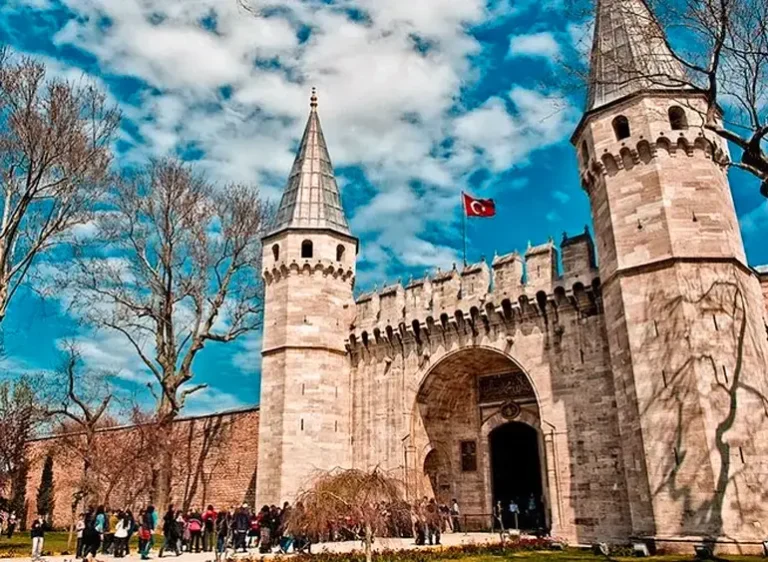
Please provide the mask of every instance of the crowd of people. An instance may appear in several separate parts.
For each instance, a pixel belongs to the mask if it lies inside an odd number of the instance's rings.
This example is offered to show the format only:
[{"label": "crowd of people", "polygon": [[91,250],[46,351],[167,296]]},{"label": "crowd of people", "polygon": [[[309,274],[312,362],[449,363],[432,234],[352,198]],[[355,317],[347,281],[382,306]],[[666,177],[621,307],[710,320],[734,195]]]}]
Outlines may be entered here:
[{"label": "crowd of people", "polygon": [[[162,557],[168,553],[179,555],[185,552],[214,552],[218,560],[229,550],[246,552],[250,549],[258,549],[260,553],[299,551],[310,552],[312,542],[327,541],[360,540],[364,536],[363,524],[352,517],[340,515],[337,521],[329,523],[324,533],[308,532],[300,515],[305,512],[301,503],[292,508],[287,501],[281,508],[274,505],[255,510],[244,504],[237,508],[216,510],[211,504],[205,509],[180,510],[171,505],[161,514],[151,505],[134,514],[130,509],[113,511],[103,506],[82,513],[76,525],[77,538],[76,557],[87,561],[101,553],[120,558],[129,554],[132,536],[137,535],[138,551],[143,559],[148,559],[153,549],[157,548],[157,556]],[[377,536],[414,537],[417,544],[440,544],[441,532],[461,530],[458,503],[454,499],[450,507],[425,498],[412,505],[392,506],[380,506],[383,524],[375,531]]]},{"label": "crowd of people", "polygon": [[151,505],[134,514],[130,509],[114,511],[102,506],[81,515],[76,527],[77,533],[77,557],[86,560],[101,552],[119,558],[128,556],[132,537],[136,534],[138,541],[138,551],[142,559],[148,559],[152,550],[159,545],[157,556],[161,557],[168,552],[179,555],[183,552],[215,552],[218,558],[228,549],[246,551],[257,546],[264,552],[270,552],[275,545],[271,537],[281,537],[288,508],[279,509],[275,506],[266,506],[256,513],[246,504],[236,508],[216,510],[211,504],[205,509],[180,510],[171,505],[161,514]]},{"label": "crowd of people", "polygon": [[[100,553],[122,558],[129,554],[135,535],[141,559],[148,559],[155,548],[159,558],[168,553],[180,555],[184,552],[214,552],[218,561],[229,550],[246,552],[257,548],[260,553],[281,552],[309,552],[313,542],[364,540],[366,521],[356,520],[355,514],[343,514],[318,526],[300,502],[293,507],[286,502],[281,508],[274,505],[255,510],[246,504],[226,509],[216,509],[210,504],[206,508],[183,510],[171,505],[161,514],[152,504],[135,513],[130,509],[113,510],[107,507],[90,508],[80,515],[75,527],[77,539],[76,557],[83,560],[93,559]],[[455,498],[447,505],[425,497],[411,504],[404,502],[374,504],[368,513],[373,512],[373,535],[379,537],[414,538],[417,545],[439,545],[443,532],[462,532],[460,507]],[[33,541],[32,555],[35,560],[41,555],[47,519],[41,515],[34,521],[30,530]],[[10,538],[16,527],[15,513],[0,513],[0,528]],[[501,521],[501,506],[499,502],[496,515]],[[514,510],[515,504],[511,501],[509,510]]]}]

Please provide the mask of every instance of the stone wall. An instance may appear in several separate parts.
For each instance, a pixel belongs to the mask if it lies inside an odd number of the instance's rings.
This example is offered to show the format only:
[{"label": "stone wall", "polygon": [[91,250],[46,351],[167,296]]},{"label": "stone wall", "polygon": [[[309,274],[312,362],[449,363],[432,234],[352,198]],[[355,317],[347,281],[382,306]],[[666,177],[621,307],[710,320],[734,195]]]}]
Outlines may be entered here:
[{"label": "stone wall", "polygon": [[[582,183],[590,198],[600,261],[600,275],[622,443],[633,534],[657,539],[714,536],[726,543],[757,544],[761,531],[755,522],[765,520],[768,514],[763,498],[768,482],[768,448],[758,435],[768,433],[764,404],[768,393],[765,372],[768,350],[763,319],[765,315],[764,298],[757,277],[747,264],[726,170],[714,161],[727,156],[727,145],[719,138],[703,131],[702,117],[706,103],[697,93],[638,94],[585,116],[573,139],[579,149]],[[671,110],[685,111],[689,124],[674,127],[669,117]],[[627,134],[613,128],[621,118],[630,125]]]},{"label": "stone wall", "polygon": [[[517,420],[537,428],[548,516],[554,533],[573,542],[626,538],[630,529],[613,384],[592,242],[587,233],[563,240],[562,274],[552,242],[529,248],[524,258],[516,254],[495,257],[490,269],[484,262],[409,283],[405,288],[397,284],[358,298],[357,317],[348,341],[353,373],[353,464],[360,469],[380,466],[406,481],[410,496],[442,495],[425,476],[425,464],[437,457],[448,493],[459,500],[464,514],[484,515],[489,522],[492,498],[488,436],[507,421],[499,412],[499,404],[480,404],[477,389],[478,376],[521,370],[535,390],[535,396],[519,400],[522,410]],[[461,469],[460,442],[469,438],[477,442],[478,468],[470,473]]]},{"label": "stone wall", "polygon": [[[258,407],[206,416],[182,418],[174,423],[174,476],[171,493],[173,503],[182,508],[194,508],[212,504],[218,507],[229,507],[246,502],[254,505],[255,493],[259,415]],[[143,428],[138,426],[124,426],[100,431],[97,437],[99,465],[94,472],[99,473],[98,484],[99,490],[89,502],[100,503],[116,508],[140,508],[149,502],[149,480],[144,459],[131,457],[131,447],[141,441]],[[82,472],[82,459],[75,444],[76,434],[38,439],[32,442],[29,453],[31,462],[27,484],[28,522],[34,518],[36,509],[35,502],[45,457],[52,454],[54,461],[55,506],[53,516],[54,526],[65,527],[70,521],[72,496]]]},{"label": "stone wall", "polygon": [[766,315],[766,325],[768,325],[768,266],[762,266],[757,269],[759,278],[765,303]]}]

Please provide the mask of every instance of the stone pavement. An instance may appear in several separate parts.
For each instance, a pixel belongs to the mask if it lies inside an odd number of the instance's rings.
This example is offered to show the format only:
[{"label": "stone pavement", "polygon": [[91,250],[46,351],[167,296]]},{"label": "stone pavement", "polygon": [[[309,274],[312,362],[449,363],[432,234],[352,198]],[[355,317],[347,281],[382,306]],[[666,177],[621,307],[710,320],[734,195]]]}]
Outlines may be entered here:
[{"label": "stone pavement", "polygon": [[[447,533],[442,535],[442,546],[457,546],[469,544],[485,544],[498,542],[500,536],[496,533]],[[391,549],[395,550],[440,548],[433,546],[419,546],[415,545],[412,538],[376,538],[373,550]],[[363,548],[359,541],[345,541],[316,544],[312,546],[312,552],[316,553],[324,551],[333,552],[349,552]],[[165,554],[161,560],[177,560],[181,562],[211,562],[215,559],[212,553],[183,553],[180,557],[170,554]],[[134,552],[125,558],[116,559],[111,556],[99,555],[97,562],[136,562],[140,560],[140,556]],[[48,556],[42,558],[42,562],[75,562],[75,558],[71,556]],[[18,562],[31,560],[31,557],[18,557],[14,558],[0,558],[0,562]],[[158,561],[157,552],[163,537],[159,537],[159,542],[156,537],[156,547],[152,552],[150,559],[154,561]],[[235,557],[251,556],[257,559],[261,556],[256,549],[252,549],[248,554],[237,553]],[[265,556],[274,557],[274,554]],[[231,551],[227,553],[228,557]]]}]

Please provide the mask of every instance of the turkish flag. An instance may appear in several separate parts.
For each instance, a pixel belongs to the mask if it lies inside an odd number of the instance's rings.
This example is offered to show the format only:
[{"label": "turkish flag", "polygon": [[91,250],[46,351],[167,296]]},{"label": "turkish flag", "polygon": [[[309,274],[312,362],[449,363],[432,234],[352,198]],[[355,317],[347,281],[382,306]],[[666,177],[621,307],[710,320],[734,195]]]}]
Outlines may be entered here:
[{"label": "turkish flag", "polygon": [[495,202],[491,199],[477,199],[463,192],[463,199],[464,209],[467,217],[491,217],[495,216]]}]

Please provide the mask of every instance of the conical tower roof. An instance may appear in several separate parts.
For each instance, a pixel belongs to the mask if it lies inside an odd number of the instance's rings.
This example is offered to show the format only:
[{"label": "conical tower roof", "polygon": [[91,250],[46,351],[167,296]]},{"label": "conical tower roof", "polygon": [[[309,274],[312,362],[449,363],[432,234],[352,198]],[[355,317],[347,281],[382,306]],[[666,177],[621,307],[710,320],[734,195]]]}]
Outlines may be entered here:
[{"label": "conical tower roof", "polygon": [[680,89],[686,87],[684,67],[673,55],[666,43],[663,31],[644,0],[597,0],[597,9],[591,57],[587,111],[595,110],[616,100],[641,91]]},{"label": "conical tower roof", "polygon": [[317,97],[313,87],[310,103],[310,112],[297,155],[295,159],[275,217],[275,222],[270,233],[292,228],[331,230],[347,235],[351,235],[341,203],[339,190],[317,112]]}]

